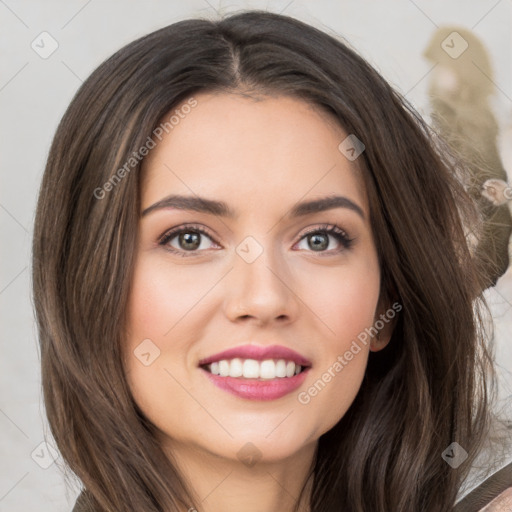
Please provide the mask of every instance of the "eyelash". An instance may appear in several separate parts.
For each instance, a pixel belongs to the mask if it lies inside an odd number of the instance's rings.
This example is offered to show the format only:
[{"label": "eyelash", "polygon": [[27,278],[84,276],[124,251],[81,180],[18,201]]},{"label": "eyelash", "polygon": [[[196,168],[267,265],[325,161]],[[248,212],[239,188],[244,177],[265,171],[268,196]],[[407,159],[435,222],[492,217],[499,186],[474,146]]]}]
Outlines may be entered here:
[{"label": "eyelash", "polygon": [[[336,254],[351,248],[354,238],[349,238],[345,231],[335,225],[323,224],[307,231],[300,238],[299,242],[311,234],[322,233],[333,236],[342,246],[342,248],[334,251]],[[199,233],[208,237],[214,241],[213,235],[201,226],[191,224],[177,228],[173,228],[162,235],[157,243],[161,246],[166,246],[172,239],[181,234],[190,232]],[[164,249],[182,257],[194,256],[201,251],[190,251],[178,250],[169,246]],[[319,254],[326,253],[330,255],[332,251],[318,251]]]}]

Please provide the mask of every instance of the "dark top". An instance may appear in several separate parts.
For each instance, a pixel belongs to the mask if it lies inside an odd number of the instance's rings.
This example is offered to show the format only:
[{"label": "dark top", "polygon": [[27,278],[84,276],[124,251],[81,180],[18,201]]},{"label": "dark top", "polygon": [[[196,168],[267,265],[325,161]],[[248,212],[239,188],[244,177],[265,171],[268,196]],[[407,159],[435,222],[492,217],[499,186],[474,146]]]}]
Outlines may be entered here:
[{"label": "dark top", "polygon": [[[489,506],[484,512],[512,512],[512,463],[509,464],[494,474],[469,493],[460,501],[456,505],[452,512],[480,512],[484,507]],[[76,502],[72,512],[95,512],[94,508],[88,507],[86,495],[82,492]]]},{"label": "dark top", "polygon": [[512,512],[512,463],[510,463],[494,474],[465,496],[462,500],[458,502],[453,512],[477,512],[481,510],[492,502],[489,508],[484,512]]}]

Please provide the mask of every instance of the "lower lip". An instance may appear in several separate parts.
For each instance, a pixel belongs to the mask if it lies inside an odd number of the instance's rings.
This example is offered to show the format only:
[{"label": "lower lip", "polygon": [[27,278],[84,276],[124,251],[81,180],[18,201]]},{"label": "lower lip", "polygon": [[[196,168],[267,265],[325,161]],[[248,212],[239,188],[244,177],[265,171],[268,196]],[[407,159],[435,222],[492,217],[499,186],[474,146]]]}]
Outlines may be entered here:
[{"label": "lower lip", "polygon": [[252,400],[274,400],[282,397],[296,390],[303,383],[309,368],[292,377],[288,377],[265,380],[236,378],[230,377],[222,377],[211,373],[206,370],[202,370],[210,380],[214,384],[221,389],[241,398]]}]

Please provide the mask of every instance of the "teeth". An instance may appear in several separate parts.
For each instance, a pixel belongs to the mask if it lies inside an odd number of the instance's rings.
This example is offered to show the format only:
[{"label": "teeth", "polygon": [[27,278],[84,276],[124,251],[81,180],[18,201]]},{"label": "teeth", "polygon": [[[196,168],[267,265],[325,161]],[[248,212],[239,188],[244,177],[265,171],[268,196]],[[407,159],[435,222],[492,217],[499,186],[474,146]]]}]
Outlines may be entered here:
[{"label": "teeth", "polygon": [[273,360],[265,360],[260,363],[259,368],[259,377],[263,379],[272,379],[276,377],[275,364]]},{"label": "teeth", "polygon": [[223,360],[219,361],[219,375],[224,377],[229,375],[230,367],[229,362],[226,360]]},{"label": "teeth", "polygon": [[276,360],[269,359],[263,361],[259,361],[251,359],[244,359],[236,358],[231,360],[222,360],[212,363],[207,367],[212,374],[219,375],[223,377],[229,376],[237,378],[242,377],[248,379],[262,379],[266,380],[278,378],[291,377],[300,373],[303,368],[292,361],[287,361],[282,359]]},{"label": "teeth", "polygon": [[232,377],[241,377],[243,374],[243,363],[241,359],[237,358],[232,360],[229,364],[229,376]]},{"label": "teeth", "polygon": [[281,378],[286,377],[286,361],[281,359],[276,362],[275,367],[276,377],[277,377]]},{"label": "teeth", "polygon": [[246,378],[258,378],[260,373],[260,365],[257,360],[248,359],[243,362],[243,377]]}]

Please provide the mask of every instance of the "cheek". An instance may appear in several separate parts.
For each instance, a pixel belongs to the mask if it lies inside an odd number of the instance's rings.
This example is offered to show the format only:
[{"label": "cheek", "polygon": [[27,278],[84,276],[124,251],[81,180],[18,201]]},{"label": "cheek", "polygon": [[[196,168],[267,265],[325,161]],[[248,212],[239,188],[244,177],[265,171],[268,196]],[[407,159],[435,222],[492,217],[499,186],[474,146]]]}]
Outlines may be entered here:
[{"label": "cheek", "polygon": [[300,279],[301,284],[299,294],[312,314],[312,318],[316,317],[324,335],[326,349],[332,357],[333,351],[341,351],[366,328],[371,326],[374,320],[380,291],[380,274],[377,261],[371,256],[354,264],[312,272],[311,269],[299,269],[297,275],[306,276]]},{"label": "cheek", "polygon": [[201,299],[212,285],[213,279],[211,273],[206,272],[206,268],[195,267],[193,275],[177,266],[171,271],[165,263],[149,256],[136,265],[128,308],[129,336],[129,342],[133,345],[146,338],[155,339],[164,348],[172,347],[178,350],[181,337],[175,337],[175,332],[179,330],[182,322],[190,311],[195,308],[200,307]]},{"label": "cheek", "polygon": [[298,401],[312,416],[323,417],[316,435],[321,435],[334,426],[347,411],[358,393],[366,370],[370,344],[370,329],[374,323],[380,288],[380,276],[376,262],[369,261],[348,269],[339,268],[330,273],[316,273],[314,281],[304,284],[311,290],[316,291],[307,295],[307,304],[320,320],[318,324],[325,334],[320,359],[311,371],[303,389],[298,397]]},{"label": "cheek", "polygon": [[[131,391],[136,402],[143,406],[143,410],[151,415],[153,407],[157,405],[157,396],[171,396],[176,392],[173,381],[168,372],[175,374],[175,367],[185,370],[187,338],[177,335],[181,326],[180,321],[197,301],[198,291],[191,286],[191,280],[187,284],[177,271],[171,275],[168,269],[162,268],[161,263],[150,258],[142,258],[136,263],[128,306],[128,320],[126,342],[124,348],[124,358],[125,370]],[[159,390],[158,395],[154,390]]]},{"label": "cheek", "polygon": [[332,428],[346,413],[352,404],[360,388],[365,372],[368,355],[368,348],[355,348],[353,353],[350,349],[331,358],[330,362],[321,368],[317,367],[307,381],[302,391],[298,394],[297,399],[302,409],[302,415],[317,418],[312,437],[317,438]]}]

